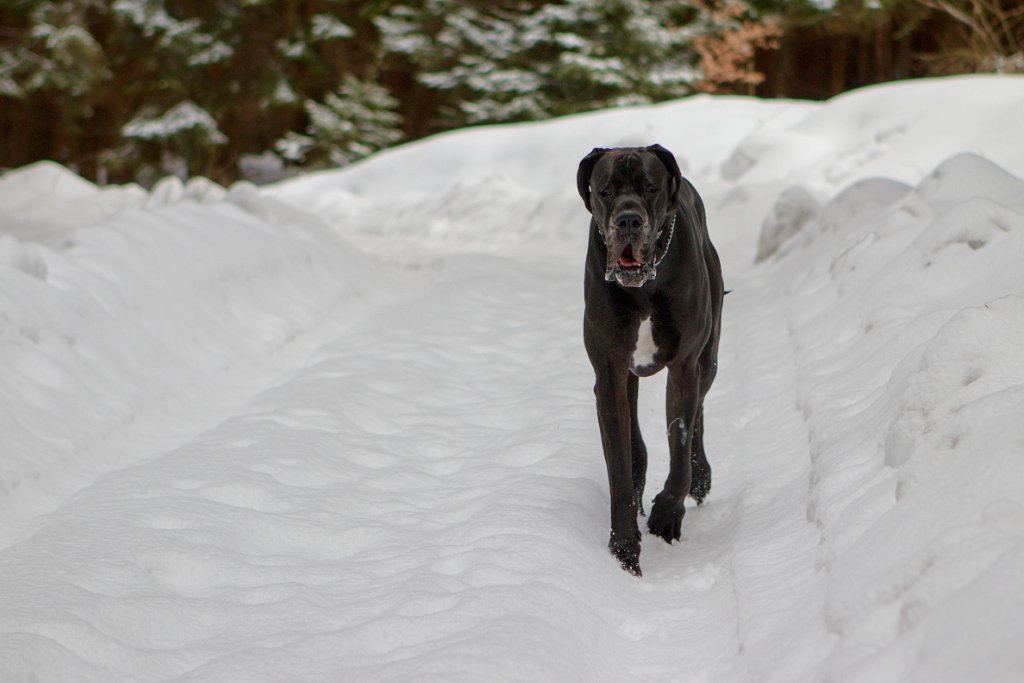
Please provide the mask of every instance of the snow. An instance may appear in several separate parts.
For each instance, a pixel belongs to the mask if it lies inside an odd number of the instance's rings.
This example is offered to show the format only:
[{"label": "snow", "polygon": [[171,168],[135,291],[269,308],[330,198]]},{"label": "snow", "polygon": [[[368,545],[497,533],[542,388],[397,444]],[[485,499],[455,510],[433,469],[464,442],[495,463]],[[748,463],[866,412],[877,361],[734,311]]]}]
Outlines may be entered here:
[{"label": "snow", "polygon": [[115,0],[111,7],[115,14],[141,28],[147,38],[161,33],[172,39],[182,36],[190,36],[202,40],[208,36],[197,32],[201,24],[200,19],[192,19],[184,21],[177,20],[166,11],[162,5],[151,0]]},{"label": "snow", "polygon": [[[235,50],[229,45],[221,41],[209,39],[206,47],[188,58],[187,63],[190,67],[206,66],[222,62],[234,56]],[[207,42],[206,39],[201,42]],[[208,37],[203,36],[204,39]]]},{"label": "snow", "polygon": [[315,40],[321,41],[354,37],[353,29],[339,20],[334,15],[328,14],[317,14],[312,17],[310,31],[311,37]]},{"label": "snow", "polygon": [[214,118],[207,111],[190,101],[185,101],[175,105],[159,116],[153,117],[137,117],[123,126],[122,135],[128,138],[136,138],[146,140],[157,138],[168,138],[195,129],[213,144],[223,144],[228,138],[220,131]]},{"label": "snow", "polygon": [[[345,168],[296,178],[268,188],[168,179],[153,188],[97,188],[52,163],[39,164],[0,176],[0,617],[0,680],[7,681],[538,681],[1016,681],[1024,677],[1024,422],[1024,276],[1024,136],[1019,125],[1024,77],[966,77],[881,85],[818,104],[704,96],[656,106],[606,111],[547,122],[465,130],[400,147]],[[641,580],[622,572],[607,550],[607,485],[581,333],[583,252],[588,219],[573,182],[577,162],[591,147],[655,143],[671,148],[705,199],[728,286],[718,378],[706,402],[707,445],[715,482],[705,506],[689,510],[677,545],[644,536]],[[667,472],[662,374],[641,383],[640,416],[650,455],[647,503]]]}]

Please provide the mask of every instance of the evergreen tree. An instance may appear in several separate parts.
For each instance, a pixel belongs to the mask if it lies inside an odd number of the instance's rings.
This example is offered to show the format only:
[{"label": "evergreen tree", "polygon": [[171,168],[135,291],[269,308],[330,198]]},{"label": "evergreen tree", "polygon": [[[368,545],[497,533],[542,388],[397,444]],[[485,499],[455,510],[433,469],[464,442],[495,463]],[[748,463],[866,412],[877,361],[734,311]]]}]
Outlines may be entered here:
[{"label": "evergreen tree", "polygon": [[603,3],[576,0],[495,7],[488,3],[478,6],[450,0],[427,0],[417,6],[399,5],[377,21],[386,50],[407,56],[420,68],[419,81],[447,95],[439,124],[446,126],[483,122],[525,120],[621,104],[649,102],[688,94],[699,73],[695,68],[696,57],[691,47],[693,31],[689,26],[697,14],[686,5],[668,1],[613,0]]},{"label": "evergreen tree", "polygon": [[[752,92],[766,70],[772,77],[757,89],[786,96],[825,97],[852,86],[898,77],[977,70],[1024,71],[1024,17],[1009,0],[985,4],[977,0],[649,0],[373,0],[8,0],[0,2],[0,168],[50,157],[94,179],[153,181],[160,173],[203,174],[225,183],[236,179],[242,158],[277,153],[268,160],[314,167],[343,164],[400,140],[467,124],[529,120],[609,106],[660,101],[697,91]],[[765,54],[779,36],[771,15],[785,33],[776,59]],[[808,61],[807,54],[828,56]]]},{"label": "evergreen tree", "polygon": [[0,149],[33,160],[42,156],[73,157],[89,142],[89,122],[99,101],[99,93],[111,78],[109,61],[102,47],[89,30],[89,16],[97,3],[84,0],[80,2],[31,0],[0,9],[0,81],[0,138]]},{"label": "evergreen tree", "polygon": [[195,169],[208,167],[218,148],[229,140],[208,112],[191,101],[183,101],[161,113],[151,113],[145,110],[122,127],[121,132],[124,143],[119,147],[107,151],[103,157],[108,167],[115,167],[120,164],[131,164],[132,172],[136,180],[145,184],[152,184],[165,175],[177,175],[185,180]]},{"label": "evergreen tree", "polygon": [[28,14],[27,40],[13,49],[0,47],[0,63],[8,67],[0,71],[0,90],[17,97],[23,97],[39,91],[79,98],[86,95],[110,75],[103,49],[87,29],[86,11],[95,3],[66,1],[59,2],[39,2]]},{"label": "evergreen tree", "polygon": [[267,151],[290,130],[311,137],[310,158],[321,164],[355,157],[397,140],[399,128],[388,93],[372,85],[380,62],[372,9],[334,0],[209,0],[20,0],[0,7],[0,158],[27,161],[47,156],[94,177],[151,182],[163,173],[203,174],[228,183],[235,178],[240,157]]},{"label": "evergreen tree", "polygon": [[393,53],[407,55],[417,68],[419,82],[444,94],[437,126],[444,128],[478,122],[536,119],[549,115],[551,106],[544,89],[542,68],[531,60],[530,49],[533,39],[524,30],[532,9],[529,5],[493,8],[486,2],[480,6],[449,0],[427,0],[418,6],[399,5],[377,20],[385,49]]},{"label": "evergreen tree", "polygon": [[393,144],[403,137],[400,131],[401,118],[395,111],[399,103],[385,88],[374,82],[347,76],[336,92],[328,93],[322,102],[310,99],[304,104],[310,121],[302,135],[291,131],[274,146],[280,155],[291,163],[313,167],[342,166]]},{"label": "evergreen tree", "polygon": [[582,0],[565,0],[562,4],[545,5],[530,18],[530,32],[540,38],[544,52],[556,55],[548,74],[549,87],[557,93],[560,105],[556,113],[586,110],[598,107],[651,102],[683,96],[693,91],[692,83],[700,76],[692,43],[695,33],[694,22],[698,15],[691,5],[668,1],[615,0],[605,3],[589,3]]}]

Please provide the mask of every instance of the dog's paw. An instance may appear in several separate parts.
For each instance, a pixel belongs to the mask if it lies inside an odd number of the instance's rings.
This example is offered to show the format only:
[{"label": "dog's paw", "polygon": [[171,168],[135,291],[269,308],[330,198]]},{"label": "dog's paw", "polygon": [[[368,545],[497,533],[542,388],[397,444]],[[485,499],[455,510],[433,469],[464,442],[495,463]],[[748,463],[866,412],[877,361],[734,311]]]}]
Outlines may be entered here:
[{"label": "dog's paw", "polygon": [[619,561],[622,568],[628,572],[638,577],[642,576],[639,560],[640,550],[639,531],[637,531],[635,539],[621,541],[613,534],[609,542],[609,547],[610,551]]},{"label": "dog's paw", "polygon": [[679,540],[681,536],[681,525],[685,512],[684,499],[668,496],[663,492],[655,496],[648,522],[648,527],[651,533],[660,537],[671,544],[673,540]]}]

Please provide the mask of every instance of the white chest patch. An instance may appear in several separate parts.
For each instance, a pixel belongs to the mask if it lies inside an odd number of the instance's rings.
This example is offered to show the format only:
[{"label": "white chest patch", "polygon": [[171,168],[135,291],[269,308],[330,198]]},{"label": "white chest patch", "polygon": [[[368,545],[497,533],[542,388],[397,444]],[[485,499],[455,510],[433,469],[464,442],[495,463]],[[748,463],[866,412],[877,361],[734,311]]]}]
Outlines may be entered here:
[{"label": "white chest patch", "polygon": [[641,321],[638,331],[636,345],[631,358],[631,366],[634,368],[640,368],[654,364],[654,359],[657,349],[653,338],[652,329],[650,318],[646,318]]}]

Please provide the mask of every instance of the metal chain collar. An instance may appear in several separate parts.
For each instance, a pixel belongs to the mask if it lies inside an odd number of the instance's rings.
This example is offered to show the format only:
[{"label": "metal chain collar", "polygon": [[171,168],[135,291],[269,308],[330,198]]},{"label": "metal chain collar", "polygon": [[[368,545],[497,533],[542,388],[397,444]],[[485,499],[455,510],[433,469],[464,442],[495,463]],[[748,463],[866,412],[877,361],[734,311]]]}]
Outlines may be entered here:
[{"label": "metal chain collar", "polygon": [[660,258],[655,259],[654,266],[656,267],[660,264],[667,254],[673,238],[674,236],[674,229],[676,222],[677,214],[674,213],[671,218],[671,222],[669,226],[669,238],[665,246],[665,248]]}]

